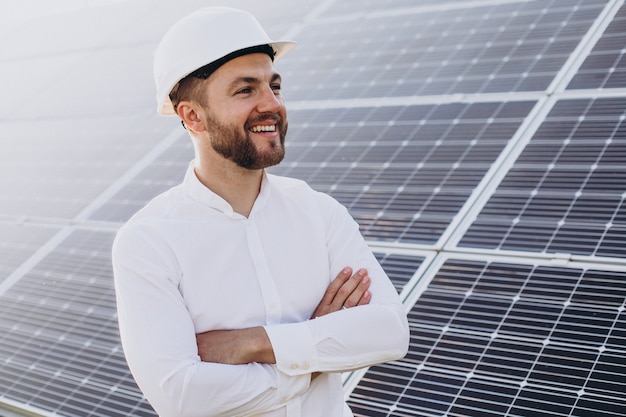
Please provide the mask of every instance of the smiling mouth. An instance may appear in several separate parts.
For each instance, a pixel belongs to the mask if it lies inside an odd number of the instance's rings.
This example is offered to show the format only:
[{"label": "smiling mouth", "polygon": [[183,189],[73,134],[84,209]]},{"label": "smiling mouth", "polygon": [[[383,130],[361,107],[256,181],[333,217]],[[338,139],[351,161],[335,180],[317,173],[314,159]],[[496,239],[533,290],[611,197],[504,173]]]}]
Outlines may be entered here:
[{"label": "smiling mouth", "polygon": [[271,132],[275,132],[276,130],[276,126],[275,124],[273,125],[262,125],[252,126],[249,130],[254,133]]}]

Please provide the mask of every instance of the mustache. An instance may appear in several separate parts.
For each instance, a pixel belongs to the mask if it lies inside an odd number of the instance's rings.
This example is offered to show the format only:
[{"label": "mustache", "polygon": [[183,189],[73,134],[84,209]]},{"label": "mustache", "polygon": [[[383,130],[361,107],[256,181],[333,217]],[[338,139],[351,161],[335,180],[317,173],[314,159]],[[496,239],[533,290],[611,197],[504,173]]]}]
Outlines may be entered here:
[{"label": "mustache", "polygon": [[283,118],[278,114],[264,114],[248,120],[245,127],[249,127],[259,123],[265,122],[269,120],[270,120],[276,123],[277,125],[282,126],[283,122]]}]

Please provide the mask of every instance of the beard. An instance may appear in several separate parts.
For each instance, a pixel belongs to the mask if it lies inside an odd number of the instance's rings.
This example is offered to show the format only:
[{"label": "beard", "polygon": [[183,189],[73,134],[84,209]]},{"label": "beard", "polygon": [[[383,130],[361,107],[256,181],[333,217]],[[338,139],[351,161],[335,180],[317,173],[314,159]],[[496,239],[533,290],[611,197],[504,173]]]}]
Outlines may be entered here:
[{"label": "beard", "polygon": [[[247,122],[242,133],[239,127],[234,125],[221,123],[210,114],[206,118],[208,132],[211,139],[211,147],[219,154],[243,168],[252,170],[261,169],[276,165],[282,161],[285,155],[285,149],[284,144],[288,126],[288,123],[282,119],[279,115],[269,115],[261,116]],[[255,145],[251,137],[251,133],[248,129],[248,127],[266,120],[272,120],[276,121],[276,127],[279,133],[279,142],[270,142],[271,148],[270,151],[260,152]]]}]

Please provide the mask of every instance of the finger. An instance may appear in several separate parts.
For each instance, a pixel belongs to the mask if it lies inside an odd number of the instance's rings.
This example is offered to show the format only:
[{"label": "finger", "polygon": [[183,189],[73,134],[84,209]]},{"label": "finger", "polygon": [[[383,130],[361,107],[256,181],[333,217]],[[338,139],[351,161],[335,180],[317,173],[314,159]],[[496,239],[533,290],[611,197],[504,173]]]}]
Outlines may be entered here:
[{"label": "finger", "polygon": [[369,291],[365,291],[363,295],[357,304],[358,306],[365,305],[369,304],[371,300],[371,292]]},{"label": "finger", "polygon": [[344,284],[351,277],[352,271],[351,267],[346,267],[341,271],[339,273],[326,290],[319,305],[328,305],[332,304],[334,298],[339,290]]},{"label": "finger", "polygon": [[364,296],[367,298],[366,294],[368,291],[371,281],[368,275],[365,275],[360,281],[344,302],[343,305],[347,308],[353,307],[360,304],[363,299],[363,302],[363,303],[368,304],[363,298]]},{"label": "finger", "polygon": [[357,294],[354,295],[355,298],[354,303],[355,306],[362,294],[358,292],[358,287],[367,276],[367,270],[363,269],[359,269],[355,274],[350,277],[350,279],[345,282],[337,292],[335,297],[332,302],[332,306],[338,309],[344,307],[347,300],[357,291]]}]

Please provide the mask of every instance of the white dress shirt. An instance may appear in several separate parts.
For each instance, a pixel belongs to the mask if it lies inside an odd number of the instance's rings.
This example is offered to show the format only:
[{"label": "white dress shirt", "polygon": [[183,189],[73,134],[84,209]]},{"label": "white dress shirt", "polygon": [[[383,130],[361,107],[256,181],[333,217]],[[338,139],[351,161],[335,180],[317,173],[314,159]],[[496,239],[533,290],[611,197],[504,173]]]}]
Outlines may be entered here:
[{"label": "white dress shirt", "polygon": [[[302,181],[265,174],[259,195],[248,218],[235,212],[228,203],[199,182],[191,164],[182,183],[154,199],[121,228],[113,246],[113,262],[121,339],[129,367],[141,390],[161,417],[210,416],[340,417],[353,415],[345,403],[340,372],[400,358],[407,353],[409,334],[405,311],[393,286],[371,252],[347,210],[328,195],[314,191]],[[202,362],[198,354],[195,335],[209,330],[245,328],[264,325],[278,363],[235,365]],[[368,269],[372,299],[368,305],[343,310],[314,319],[310,319],[329,284],[345,266]],[[312,372],[324,373],[311,382]]]}]

